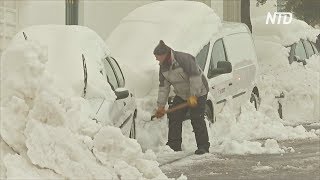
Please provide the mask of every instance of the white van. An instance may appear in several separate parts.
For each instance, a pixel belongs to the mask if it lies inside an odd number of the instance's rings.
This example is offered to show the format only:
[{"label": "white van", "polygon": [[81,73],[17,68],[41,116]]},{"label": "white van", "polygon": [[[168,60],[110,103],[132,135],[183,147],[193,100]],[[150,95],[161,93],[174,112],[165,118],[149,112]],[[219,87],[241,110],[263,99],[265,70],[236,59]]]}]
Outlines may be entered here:
[{"label": "white van", "polygon": [[[258,109],[259,103],[259,91],[256,83],[257,81],[258,70],[257,59],[251,33],[245,24],[237,23],[230,23],[224,22],[219,32],[212,37],[209,43],[205,45],[201,51],[197,54],[196,59],[197,63],[203,71],[208,80],[210,91],[208,94],[208,98],[206,108],[206,115],[208,120],[213,124],[216,120],[216,114],[220,113],[227,102],[232,102],[235,112],[239,112],[241,105],[250,100],[250,102],[254,103],[255,108]],[[168,102],[169,106],[172,104],[173,98],[171,95]]]}]

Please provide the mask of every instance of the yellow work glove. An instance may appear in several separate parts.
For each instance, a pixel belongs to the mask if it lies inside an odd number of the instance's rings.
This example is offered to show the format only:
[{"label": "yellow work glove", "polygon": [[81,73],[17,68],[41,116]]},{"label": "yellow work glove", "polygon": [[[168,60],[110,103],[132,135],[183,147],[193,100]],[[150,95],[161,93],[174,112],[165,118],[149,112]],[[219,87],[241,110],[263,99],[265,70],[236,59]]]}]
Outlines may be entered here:
[{"label": "yellow work glove", "polygon": [[156,111],[155,116],[158,118],[160,118],[164,116],[165,114],[165,107],[158,107],[158,109]]},{"label": "yellow work glove", "polygon": [[187,101],[189,107],[196,107],[198,104],[197,99],[199,99],[195,96],[190,96]]}]

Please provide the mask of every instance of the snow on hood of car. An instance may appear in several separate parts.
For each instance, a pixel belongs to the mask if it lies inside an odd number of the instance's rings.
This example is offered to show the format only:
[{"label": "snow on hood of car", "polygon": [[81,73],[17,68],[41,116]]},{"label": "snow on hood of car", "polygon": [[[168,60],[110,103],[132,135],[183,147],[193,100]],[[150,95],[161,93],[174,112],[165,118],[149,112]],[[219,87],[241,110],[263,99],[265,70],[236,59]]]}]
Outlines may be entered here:
[{"label": "snow on hood of car", "polygon": [[99,72],[103,69],[102,58],[110,55],[109,51],[104,41],[93,31],[87,27],[77,26],[53,25],[40,25],[38,26],[34,26],[28,27],[20,31],[14,38],[10,46],[14,46],[24,41],[26,41],[23,32],[26,34],[28,41],[36,42],[47,49],[48,61],[46,64],[46,68],[52,75],[56,77],[59,86],[68,86],[73,88],[73,93],[79,95],[83,93],[84,85],[84,72],[82,54],[83,54],[86,62],[88,79],[87,93],[86,98],[92,98],[104,96],[106,99],[115,98],[114,94],[105,77]]},{"label": "snow on hood of car", "polygon": [[125,17],[110,35],[107,42],[113,55],[124,67],[124,73],[128,81],[128,86],[136,91],[134,93],[141,97],[147,94],[153,86],[157,85],[158,80],[157,75],[158,64],[153,54],[154,49],[160,40],[164,40],[165,43],[173,49],[179,51],[183,51],[191,54],[196,55],[201,49],[219,29],[222,25],[220,19],[211,8],[202,3],[187,1],[164,1],[147,4],[134,10]]},{"label": "snow on hood of car", "polygon": [[314,28],[308,25],[306,22],[299,20],[293,18],[291,24],[266,24],[266,16],[260,16],[262,17],[253,18],[252,21],[253,31],[253,35],[258,36],[267,36],[271,42],[272,41],[273,41],[281,44],[285,46],[291,45],[301,39],[307,39],[311,41],[315,42],[318,34],[320,34],[320,30]]}]

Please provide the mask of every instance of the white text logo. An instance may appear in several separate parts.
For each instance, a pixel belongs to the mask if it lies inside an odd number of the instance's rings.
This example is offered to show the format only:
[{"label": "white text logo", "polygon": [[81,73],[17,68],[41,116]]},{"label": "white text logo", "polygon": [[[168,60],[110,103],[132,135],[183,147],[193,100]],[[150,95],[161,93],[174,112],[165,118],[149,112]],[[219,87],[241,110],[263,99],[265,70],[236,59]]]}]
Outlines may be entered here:
[{"label": "white text logo", "polygon": [[292,13],[288,12],[276,12],[272,15],[269,11],[267,15],[266,24],[272,23],[270,24],[290,24],[292,21],[293,16]]}]

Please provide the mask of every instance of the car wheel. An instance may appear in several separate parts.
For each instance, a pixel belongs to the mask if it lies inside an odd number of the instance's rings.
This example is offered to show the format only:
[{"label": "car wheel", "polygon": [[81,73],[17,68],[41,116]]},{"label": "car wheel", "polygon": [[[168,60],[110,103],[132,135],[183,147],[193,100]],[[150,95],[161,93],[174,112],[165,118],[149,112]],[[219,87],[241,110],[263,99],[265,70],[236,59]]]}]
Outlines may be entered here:
[{"label": "car wheel", "polygon": [[[130,133],[129,137],[133,139],[136,139],[136,124],[135,123],[136,115],[135,115],[134,115],[131,127],[130,132]],[[134,113],[136,114],[136,112]]]},{"label": "car wheel", "polygon": [[207,103],[205,107],[205,117],[209,122],[209,126],[211,126],[215,121],[214,122],[213,110],[209,104]]},{"label": "car wheel", "polygon": [[258,96],[253,92],[251,94],[250,102],[254,104],[256,110],[258,110],[259,100]]}]

